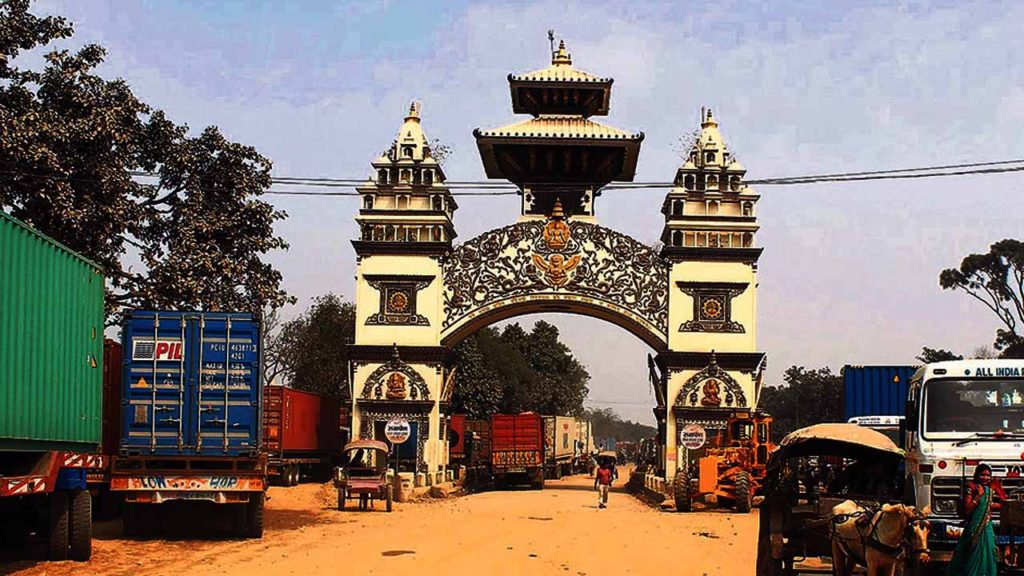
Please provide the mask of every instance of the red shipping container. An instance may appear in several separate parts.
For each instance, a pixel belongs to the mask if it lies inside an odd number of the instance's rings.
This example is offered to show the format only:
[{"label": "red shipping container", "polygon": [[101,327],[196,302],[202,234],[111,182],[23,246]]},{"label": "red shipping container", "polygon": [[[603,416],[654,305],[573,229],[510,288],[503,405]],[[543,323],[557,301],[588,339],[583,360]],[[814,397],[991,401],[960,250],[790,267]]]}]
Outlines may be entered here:
[{"label": "red shipping container", "polygon": [[114,455],[118,453],[121,434],[121,416],[122,346],[116,341],[109,339],[104,340],[103,373],[102,443],[101,453],[107,455]]},{"label": "red shipping container", "polygon": [[281,386],[266,386],[264,396],[264,445],[269,452],[340,452],[339,417],[339,405],[334,399]]}]

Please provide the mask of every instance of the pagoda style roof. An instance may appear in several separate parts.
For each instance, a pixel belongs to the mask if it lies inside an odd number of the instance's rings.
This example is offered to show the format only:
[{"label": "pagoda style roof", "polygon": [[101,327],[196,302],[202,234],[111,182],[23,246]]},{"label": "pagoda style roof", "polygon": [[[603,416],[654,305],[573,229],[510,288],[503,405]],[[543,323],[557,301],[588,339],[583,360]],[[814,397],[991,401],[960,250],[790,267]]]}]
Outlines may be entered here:
[{"label": "pagoda style roof", "polygon": [[526,82],[572,82],[612,84],[613,78],[603,78],[575,68],[570,65],[558,64],[552,64],[551,66],[541,69],[523,74],[509,74],[507,78],[511,81]]},{"label": "pagoda style roof", "polygon": [[478,140],[485,138],[542,138],[583,140],[624,140],[641,141],[644,137],[643,133],[631,133],[578,116],[569,116],[549,115],[529,119],[488,130],[475,129],[474,134]]},{"label": "pagoda style roof", "polygon": [[597,76],[573,67],[571,57],[562,41],[552,56],[551,66],[523,74],[509,74],[508,79],[514,112],[531,114],[535,116],[550,114],[573,114],[585,116],[607,115],[609,111],[612,79]]}]

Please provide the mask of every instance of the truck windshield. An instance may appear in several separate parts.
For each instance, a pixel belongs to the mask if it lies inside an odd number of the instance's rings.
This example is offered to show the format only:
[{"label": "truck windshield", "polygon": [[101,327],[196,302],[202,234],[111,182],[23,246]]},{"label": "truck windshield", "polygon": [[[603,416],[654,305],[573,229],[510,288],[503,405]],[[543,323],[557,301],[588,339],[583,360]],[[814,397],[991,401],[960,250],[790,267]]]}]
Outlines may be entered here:
[{"label": "truck windshield", "polygon": [[925,387],[924,433],[959,438],[966,434],[1020,431],[1024,431],[1024,379],[986,379],[982,380],[936,380],[927,383]]}]

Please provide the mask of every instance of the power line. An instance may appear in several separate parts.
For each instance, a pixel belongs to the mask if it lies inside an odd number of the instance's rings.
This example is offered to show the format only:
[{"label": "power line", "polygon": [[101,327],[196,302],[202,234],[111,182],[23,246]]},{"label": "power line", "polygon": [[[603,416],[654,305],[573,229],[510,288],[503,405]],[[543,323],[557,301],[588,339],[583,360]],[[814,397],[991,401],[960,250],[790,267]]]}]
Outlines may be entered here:
[{"label": "power line", "polygon": [[[1024,172],[1024,159],[1015,159],[895,169],[788,176],[745,180],[745,184],[767,186],[783,186],[820,183],[931,178]],[[360,195],[354,188],[373,185],[373,180],[345,178],[278,176],[272,178],[271,188],[266,190],[265,194],[288,196],[356,197]],[[513,184],[488,180],[478,181],[449,181],[442,183],[453,196],[505,196],[518,195],[521,191]],[[673,188],[677,186],[674,182],[649,181],[609,183],[601,191],[659,189]],[[14,170],[7,170],[0,173],[23,177],[72,182],[99,183],[96,179],[77,178],[48,174],[35,174]],[[160,179],[159,173],[140,171],[127,171],[128,175],[138,178]],[[292,187],[332,188],[332,191],[320,191],[281,189],[277,185]],[[554,190],[579,191],[578,187],[566,185]]]}]

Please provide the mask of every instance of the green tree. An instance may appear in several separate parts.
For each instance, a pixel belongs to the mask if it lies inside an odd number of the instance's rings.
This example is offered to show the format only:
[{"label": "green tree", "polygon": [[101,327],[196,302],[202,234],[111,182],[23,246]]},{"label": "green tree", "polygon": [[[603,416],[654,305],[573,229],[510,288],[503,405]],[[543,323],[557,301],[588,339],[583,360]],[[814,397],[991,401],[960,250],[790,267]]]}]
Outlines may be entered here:
[{"label": "green tree", "polygon": [[612,409],[608,408],[598,408],[596,409],[586,409],[583,415],[585,419],[591,422],[593,435],[598,442],[602,441],[608,438],[614,438],[618,441],[628,441],[637,442],[642,439],[652,437],[657,434],[657,428],[650,426],[625,420]]},{"label": "green tree", "polygon": [[776,440],[797,429],[814,424],[828,422],[841,422],[843,417],[842,392],[842,376],[833,374],[828,367],[808,370],[803,367],[791,366],[784,374],[784,384],[780,386],[767,386],[762,389],[759,406],[774,417],[772,433]]},{"label": "green tree", "polygon": [[[237,310],[258,313],[266,307],[278,307],[290,300],[281,288],[281,274],[262,258],[267,252],[288,247],[273,231],[273,224],[286,216],[258,198],[270,185],[270,162],[253,148],[227,140],[214,126],[192,137],[187,126],[174,124],[162,113],[136,98],[123,79],[105,80],[93,72],[104,61],[105,49],[89,44],[76,52],[51,49],[39,71],[15,66],[17,56],[73,35],[73,26],[61,17],[39,18],[29,13],[30,0],[0,1],[0,208],[104,266],[109,281],[108,312],[122,307]],[[148,182],[136,175],[138,171],[158,173],[158,178]],[[143,265],[141,269],[126,265],[127,256],[136,257]]]},{"label": "green tree", "polygon": [[963,356],[944,349],[933,349],[923,346],[921,354],[916,357],[917,360],[925,364],[943,361],[963,360]]},{"label": "green tree", "polygon": [[481,329],[456,346],[455,350],[458,366],[452,400],[453,411],[466,413],[473,418],[485,418],[494,413],[513,413],[532,411],[547,415],[579,415],[583,413],[582,405],[587,393],[588,374],[585,369],[573,356],[570,349],[560,341],[557,328],[545,322],[537,322],[529,334],[517,323],[505,326],[500,332],[490,327]]},{"label": "green tree", "polygon": [[1003,326],[996,331],[995,348],[1001,351],[1004,358],[1024,358],[1024,337],[1018,332],[1018,327],[1024,324],[1024,241],[1005,239],[991,245],[988,253],[967,255],[962,261],[960,267],[943,270],[938,280],[942,289],[962,290],[983,304],[993,313]]},{"label": "green tree", "polygon": [[489,361],[491,357],[484,351],[490,349],[489,343],[480,340],[499,340],[494,328],[486,327],[459,343],[454,350],[457,361],[452,406],[454,413],[463,413],[474,419],[484,419],[500,411],[504,395],[504,385],[501,375]]},{"label": "green tree", "polygon": [[354,343],[355,327],[355,306],[334,294],[328,294],[314,299],[310,307],[300,316],[283,324],[272,345],[276,351],[281,374],[295,389],[331,396],[345,402],[350,399],[350,389],[348,367],[348,345]]}]

